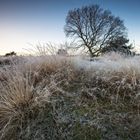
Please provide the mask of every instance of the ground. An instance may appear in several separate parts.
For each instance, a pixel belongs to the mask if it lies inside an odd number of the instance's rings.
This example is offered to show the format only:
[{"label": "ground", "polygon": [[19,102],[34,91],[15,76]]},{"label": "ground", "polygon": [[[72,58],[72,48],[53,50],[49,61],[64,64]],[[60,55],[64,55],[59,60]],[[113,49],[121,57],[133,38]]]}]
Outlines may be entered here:
[{"label": "ground", "polygon": [[[35,56],[17,57],[19,56],[10,57],[8,63],[1,63],[0,68],[0,140],[60,140],[135,140],[140,140],[140,92],[140,56],[130,57],[126,57],[113,53],[114,54],[105,55],[94,61],[89,61],[88,57],[80,56],[73,57],[59,56]],[[6,61],[1,58],[1,62]]]}]

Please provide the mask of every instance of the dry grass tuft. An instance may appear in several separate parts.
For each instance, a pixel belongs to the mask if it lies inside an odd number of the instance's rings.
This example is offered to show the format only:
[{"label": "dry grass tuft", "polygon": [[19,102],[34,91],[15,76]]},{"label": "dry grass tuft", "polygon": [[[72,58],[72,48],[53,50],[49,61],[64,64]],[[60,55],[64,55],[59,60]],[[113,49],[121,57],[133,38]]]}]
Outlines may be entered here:
[{"label": "dry grass tuft", "polygon": [[[21,73],[17,71],[9,75],[9,80],[8,78],[5,82],[1,82],[0,84],[1,89],[0,98],[0,130],[1,139],[3,139],[8,136],[6,135],[14,131],[15,134],[18,129],[20,129],[22,132],[22,127],[27,123],[29,119],[33,118],[38,114],[37,111],[39,111],[39,108],[43,107],[43,104],[48,102],[48,97],[49,93],[47,90],[43,90],[46,92],[44,93],[40,91],[40,92],[35,91],[35,88],[33,87],[30,75],[27,75],[25,76]],[[9,136],[8,139],[10,138]]]}]

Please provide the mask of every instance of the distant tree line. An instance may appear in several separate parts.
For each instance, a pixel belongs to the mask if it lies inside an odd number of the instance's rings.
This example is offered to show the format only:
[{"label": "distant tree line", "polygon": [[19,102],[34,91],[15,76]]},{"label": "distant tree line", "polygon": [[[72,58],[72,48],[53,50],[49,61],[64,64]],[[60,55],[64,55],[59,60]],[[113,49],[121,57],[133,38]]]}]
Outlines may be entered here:
[{"label": "distant tree line", "polygon": [[10,56],[15,56],[17,54],[13,51],[9,53],[7,53],[6,52],[5,57]]}]

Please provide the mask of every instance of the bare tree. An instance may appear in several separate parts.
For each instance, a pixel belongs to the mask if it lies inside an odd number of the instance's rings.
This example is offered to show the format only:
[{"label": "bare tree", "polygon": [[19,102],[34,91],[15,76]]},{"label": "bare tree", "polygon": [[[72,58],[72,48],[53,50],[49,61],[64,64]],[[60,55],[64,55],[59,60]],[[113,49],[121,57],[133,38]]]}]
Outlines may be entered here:
[{"label": "bare tree", "polygon": [[77,39],[79,43],[79,47],[83,47],[85,49],[90,53],[91,57],[97,56],[101,53],[103,48],[112,40],[120,36],[125,36],[126,34],[126,29],[122,20],[118,17],[113,16],[111,12],[108,10],[104,10],[97,5],[90,5],[92,6],[87,6],[80,8],[79,8],[72,10],[69,11],[67,16],[66,19],[66,24],[64,29],[67,37],[68,36],[77,37],[74,39]]}]

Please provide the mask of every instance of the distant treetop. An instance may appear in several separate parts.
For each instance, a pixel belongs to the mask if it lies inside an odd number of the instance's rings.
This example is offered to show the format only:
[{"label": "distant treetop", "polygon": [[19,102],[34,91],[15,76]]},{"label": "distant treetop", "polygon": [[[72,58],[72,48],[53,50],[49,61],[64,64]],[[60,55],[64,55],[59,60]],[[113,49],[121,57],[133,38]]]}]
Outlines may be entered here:
[{"label": "distant treetop", "polygon": [[13,51],[9,53],[7,53],[5,54],[6,58],[8,56],[15,56],[17,54]]}]

